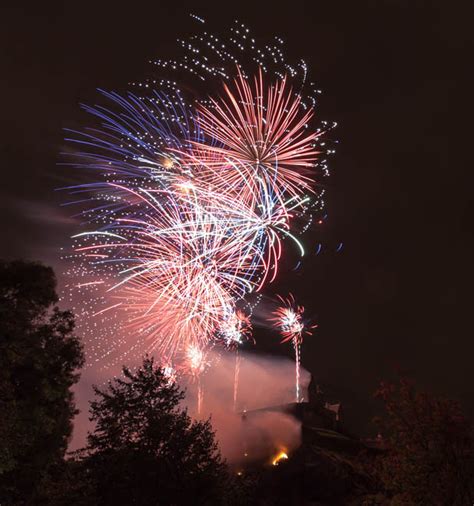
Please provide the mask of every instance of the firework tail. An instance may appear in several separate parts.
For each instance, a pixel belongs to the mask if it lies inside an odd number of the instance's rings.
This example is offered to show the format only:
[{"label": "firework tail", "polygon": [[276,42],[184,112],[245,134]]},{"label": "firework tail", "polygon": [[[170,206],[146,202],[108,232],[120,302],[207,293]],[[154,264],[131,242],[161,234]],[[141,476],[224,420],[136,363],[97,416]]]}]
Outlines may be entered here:
[{"label": "firework tail", "polygon": [[293,339],[293,344],[295,352],[295,383],[296,401],[297,403],[301,402],[300,395],[300,368],[301,350],[299,341],[295,336]]},{"label": "firework tail", "polygon": [[199,416],[200,416],[202,411],[203,397],[203,391],[200,376],[198,377],[197,390],[197,411]]},{"label": "firework tail", "polygon": [[233,402],[233,407],[235,413],[237,406],[238,384],[239,386],[240,364],[241,358],[238,350],[238,348],[236,352],[235,363],[234,381]]}]

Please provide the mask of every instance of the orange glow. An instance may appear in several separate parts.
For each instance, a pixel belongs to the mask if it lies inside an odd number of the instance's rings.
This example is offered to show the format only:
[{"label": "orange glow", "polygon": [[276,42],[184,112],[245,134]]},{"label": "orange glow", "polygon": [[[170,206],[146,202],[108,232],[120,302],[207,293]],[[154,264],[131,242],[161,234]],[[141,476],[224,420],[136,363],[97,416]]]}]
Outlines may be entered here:
[{"label": "orange glow", "polygon": [[171,169],[173,166],[173,160],[169,159],[170,158],[165,158],[163,162],[163,166],[167,169]]},{"label": "orange glow", "polygon": [[288,455],[284,451],[280,451],[274,458],[272,461],[272,465],[274,466],[278,465],[281,460],[286,460],[288,459]]}]

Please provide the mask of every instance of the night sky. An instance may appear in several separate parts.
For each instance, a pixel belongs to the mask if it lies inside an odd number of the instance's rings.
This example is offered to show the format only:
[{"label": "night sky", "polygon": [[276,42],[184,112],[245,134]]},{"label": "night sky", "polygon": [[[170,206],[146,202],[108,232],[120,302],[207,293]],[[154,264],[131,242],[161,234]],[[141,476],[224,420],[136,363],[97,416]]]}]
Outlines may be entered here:
[{"label": "night sky", "polygon": [[[303,365],[348,402],[349,408],[367,417],[368,400],[379,379],[390,377],[397,366],[429,390],[462,400],[471,416],[474,412],[473,324],[472,295],[473,278],[472,189],[472,115],[469,111],[472,92],[472,14],[465,3],[411,0],[279,2],[252,2],[252,7],[235,3],[136,2],[38,2],[1,8],[1,140],[2,182],[0,191],[2,240],[0,255],[6,258],[28,257],[57,267],[60,246],[66,246],[75,230],[67,210],[58,206],[66,197],[54,190],[78,176],[72,170],[56,165],[64,145],[62,128],[78,128],[88,120],[78,104],[96,102],[96,88],[125,90],[128,82],[150,74],[149,58],[173,56],[176,37],[190,35],[194,26],[189,11],[207,19],[210,31],[220,31],[238,17],[261,39],[279,34],[286,42],[287,60],[306,58],[313,79],[323,91],[319,109],[320,118],[339,122],[330,137],[340,142],[330,164],[332,175],[326,182],[328,219],[304,239],[310,253],[300,270],[286,272],[277,288],[292,290],[319,324],[318,331],[305,342]],[[317,243],[323,244],[319,255],[315,254]]]}]

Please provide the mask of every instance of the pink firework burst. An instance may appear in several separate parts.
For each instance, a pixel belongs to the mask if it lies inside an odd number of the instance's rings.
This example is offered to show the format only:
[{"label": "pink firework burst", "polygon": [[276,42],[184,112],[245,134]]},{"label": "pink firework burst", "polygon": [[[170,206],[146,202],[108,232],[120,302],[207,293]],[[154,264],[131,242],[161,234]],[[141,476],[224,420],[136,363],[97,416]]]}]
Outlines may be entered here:
[{"label": "pink firework burst", "polygon": [[296,304],[295,299],[291,293],[286,300],[280,296],[277,296],[282,305],[274,311],[272,321],[283,337],[281,344],[293,340],[301,344],[304,335],[312,335],[311,329],[315,328],[315,325],[306,327],[303,319],[304,307]]},{"label": "pink firework burst", "polygon": [[[238,67],[238,75],[232,88],[224,84],[225,95],[219,99],[210,98],[212,106],[200,105],[199,110],[198,123],[206,134],[218,142],[213,145],[197,142],[193,143],[198,153],[197,158],[208,167],[219,165],[224,171],[226,164],[233,177],[229,176],[231,184],[238,184],[241,178],[256,180],[256,176],[263,177],[263,182],[280,195],[283,191],[288,192],[292,197],[300,195],[302,190],[310,190],[312,179],[304,173],[313,166],[319,153],[315,146],[315,141],[321,133],[308,130],[307,126],[313,115],[312,109],[304,110],[301,101],[301,97],[288,86],[286,76],[266,87],[261,68],[251,84]],[[232,162],[238,162],[242,166],[241,173],[232,169]]]},{"label": "pink firework burst", "polygon": [[225,345],[230,348],[236,347],[245,341],[251,339],[252,333],[252,325],[249,316],[240,310],[235,310],[231,309],[223,319],[218,332],[218,339],[222,339]]},{"label": "pink firework burst", "polygon": [[292,294],[290,294],[287,299],[277,296],[282,305],[274,311],[272,320],[282,335],[282,343],[291,341],[295,352],[295,386],[296,402],[302,402],[300,391],[300,376],[301,354],[301,346],[304,334],[311,335],[311,330],[317,325],[306,327],[303,317],[305,307],[297,305]]}]

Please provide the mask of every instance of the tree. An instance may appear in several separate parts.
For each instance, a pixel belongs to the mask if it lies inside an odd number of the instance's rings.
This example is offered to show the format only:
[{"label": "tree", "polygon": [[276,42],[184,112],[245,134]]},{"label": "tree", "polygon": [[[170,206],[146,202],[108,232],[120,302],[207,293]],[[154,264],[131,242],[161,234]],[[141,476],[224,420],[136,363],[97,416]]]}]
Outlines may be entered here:
[{"label": "tree", "polygon": [[63,458],[72,430],[72,419],[76,412],[71,388],[78,379],[78,371],[83,364],[84,358],[80,342],[74,334],[74,319],[71,313],[57,309],[56,280],[52,269],[37,263],[17,261],[12,262],[0,261],[0,504],[31,504],[36,491],[51,468]]},{"label": "tree", "polygon": [[145,358],[142,365],[134,372],[127,368],[123,368],[123,377],[111,381],[106,389],[95,388],[96,398],[91,404],[91,419],[95,424],[95,429],[88,437],[88,444],[82,456],[82,476],[93,477],[95,492],[94,503],[104,505],[212,505],[222,504],[228,477],[225,465],[220,456],[209,421],[193,421],[179,405],[184,395],[178,386],[168,380],[159,367],[155,367],[152,358]]},{"label": "tree", "polygon": [[392,499],[390,505],[422,505],[429,504],[434,506],[457,505],[473,505],[473,498],[471,490],[473,466],[473,446],[471,426],[463,415],[458,404],[450,400],[438,399],[416,390],[412,382],[402,378],[398,384],[382,383],[375,395],[384,402],[386,415],[378,421],[385,436],[386,452],[379,460],[379,474],[384,485]]}]

